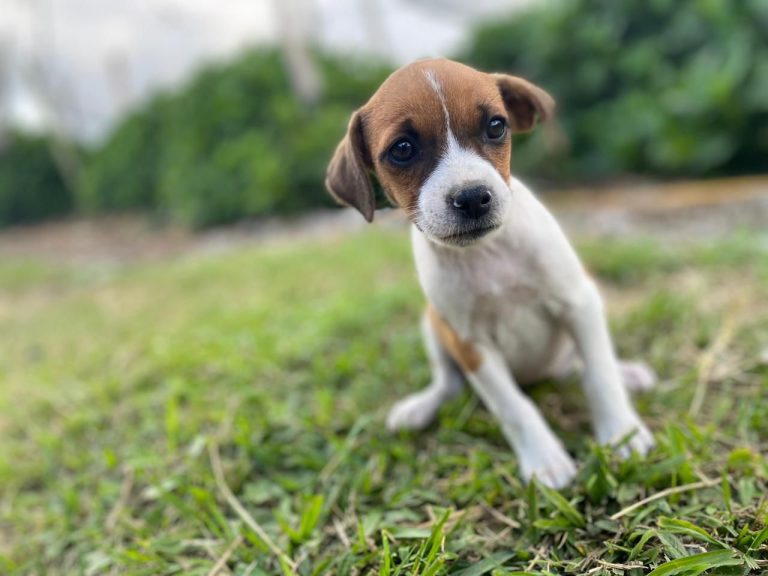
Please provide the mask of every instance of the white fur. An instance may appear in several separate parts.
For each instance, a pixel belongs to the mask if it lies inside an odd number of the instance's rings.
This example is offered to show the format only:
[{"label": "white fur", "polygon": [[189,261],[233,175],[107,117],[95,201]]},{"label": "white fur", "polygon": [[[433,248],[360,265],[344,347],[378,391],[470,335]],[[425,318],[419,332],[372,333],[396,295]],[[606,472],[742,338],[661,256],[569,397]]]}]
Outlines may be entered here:
[{"label": "white fur", "polygon": [[504,219],[508,203],[509,189],[500,174],[488,160],[474,151],[462,147],[456,138],[451,128],[450,117],[440,82],[431,70],[426,70],[424,76],[439,100],[443,111],[447,136],[445,148],[436,167],[423,184],[419,192],[416,226],[433,241],[443,244],[443,239],[458,231],[459,222],[451,209],[451,203],[447,201],[447,197],[464,189],[479,185],[485,185],[492,195],[494,224],[500,224]]},{"label": "white fur", "polygon": [[488,188],[492,195],[494,204],[493,215],[494,224],[500,225],[504,220],[509,202],[509,189],[499,173],[488,160],[473,151],[462,147],[449,129],[446,149],[434,170],[425,181],[419,192],[418,205],[419,210],[415,225],[434,242],[443,243],[443,239],[457,232],[459,223],[451,209],[451,203],[447,201],[447,196],[463,189],[482,184]]},{"label": "white fur", "polygon": [[521,392],[509,367],[503,350],[491,343],[485,342],[477,346],[483,358],[483,362],[477,371],[468,374],[468,379],[488,409],[495,415],[507,440],[517,454],[522,475],[526,481],[535,476],[542,482],[553,487],[559,488],[569,484],[576,472],[576,467],[560,442],[553,433],[531,400]]},{"label": "white fur", "polygon": [[444,115],[445,122],[447,130],[450,130],[450,120],[446,102],[442,87],[433,70],[426,70],[424,73],[427,81],[437,96],[440,102]]},{"label": "white fur", "polygon": [[422,331],[433,379],[430,385],[424,389],[407,397],[395,404],[391,410],[387,419],[387,425],[390,430],[406,429],[419,430],[429,425],[436,415],[438,409],[445,401],[458,393],[463,387],[463,378],[458,368],[441,345],[428,318],[425,314],[422,320]]},{"label": "white fur", "polygon": [[[610,444],[632,435],[619,449],[623,456],[634,450],[644,455],[653,444],[653,437],[636,414],[626,388],[649,388],[656,377],[641,363],[619,363],[614,352],[600,295],[556,221],[527,188],[515,177],[506,183],[490,162],[475,152],[461,147],[454,135],[442,87],[434,72],[427,70],[424,76],[440,101],[444,115],[447,138],[439,163],[421,187],[412,236],[417,270],[424,292],[434,307],[463,340],[472,344],[483,359],[478,369],[464,375],[500,424],[504,435],[517,454],[524,480],[534,477],[553,488],[567,485],[576,473],[575,465],[530,399],[522,393],[518,385],[546,377],[558,378],[582,367],[583,384],[598,442]],[[386,421],[390,429],[422,429],[433,420],[440,405],[461,389],[461,377],[454,362],[440,344],[430,325],[424,324],[424,335],[434,379],[429,387],[395,404]],[[458,246],[447,239],[463,225],[448,201],[459,191],[473,186],[483,186],[492,193],[491,224],[499,228],[471,244]]]},{"label": "white fur", "polygon": [[[647,368],[620,364],[615,356],[600,295],[554,218],[520,181],[511,177],[504,196],[507,201],[501,229],[465,247],[446,246],[414,226],[412,235],[416,265],[423,291],[437,311],[463,339],[475,345],[483,359],[479,369],[466,375],[472,387],[499,421],[506,438],[517,453],[525,480],[535,476],[548,485],[559,487],[568,483],[576,472],[573,463],[532,402],[519,391],[518,384],[549,376],[556,377],[583,365],[583,387],[589,403],[595,433],[600,443],[613,443],[632,435],[620,449],[623,456],[634,450],[644,455],[653,445],[653,437],[635,412],[624,384],[649,387],[654,375]],[[421,393],[421,400],[408,399],[394,408],[388,422],[392,429],[422,427],[431,421],[440,403],[452,394],[437,391],[450,362],[445,354],[434,353],[434,343],[428,343],[436,377],[431,387]],[[468,156],[449,158],[450,150],[436,171],[457,172],[459,164],[469,166]],[[440,173],[435,178],[448,183],[452,176]],[[464,172],[452,178],[460,181]]]}]

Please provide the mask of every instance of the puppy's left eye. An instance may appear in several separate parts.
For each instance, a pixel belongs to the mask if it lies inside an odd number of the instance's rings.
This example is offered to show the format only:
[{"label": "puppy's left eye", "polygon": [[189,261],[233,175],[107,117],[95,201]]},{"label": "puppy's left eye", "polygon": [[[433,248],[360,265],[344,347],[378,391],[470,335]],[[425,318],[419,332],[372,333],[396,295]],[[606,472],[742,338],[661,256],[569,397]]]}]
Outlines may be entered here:
[{"label": "puppy's left eye", "polygon": [[486,130],[486,134],[489,139],[494,140],[499,140],[505,136],[506,132],[506,123],[504,119],[500,117],[493,117],[488,123]]}]

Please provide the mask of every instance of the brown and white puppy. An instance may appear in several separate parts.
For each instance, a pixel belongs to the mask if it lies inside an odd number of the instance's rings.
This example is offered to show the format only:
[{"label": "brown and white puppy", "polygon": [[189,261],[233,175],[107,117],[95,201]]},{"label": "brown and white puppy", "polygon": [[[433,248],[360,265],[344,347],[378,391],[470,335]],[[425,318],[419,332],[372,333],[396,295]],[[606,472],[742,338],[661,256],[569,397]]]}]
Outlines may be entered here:
[{"label": "brown and white puppy", "polygon": [[597,440],[608,444],[632,436],[619,450],[626,456],[632,449],[644,455],[653,445],[653,437],[633,408],[626,388],[649,388],[656,377],[644,364],[617,361],[599,293],[554,218],[523,184],[510,174],[511,133],[531,130],[537,120],[547,120],[553,113],[554,101],[544,90],[516,76],[483,73],[449,60],[420,60],[393,73],[365,105],[355,112],[328,168],[326,187],[340,202],[358,209],[369,222],[373,219],[375,203],[370,174],[375,174],[391,201],[404,210],[412,222],[412,238],[419,279],[429,302],[422,327],[434,378],[429,386],[394,405],[386,422],[391,430],[424,428],[433,420],[440,405],[460,390],[465,378],[499,422],[518,458],[524,479],[534,477],[556,488],[569,484],[575,473],[574,463],[530,399],[519,389],[519,384],[581,371]]}]

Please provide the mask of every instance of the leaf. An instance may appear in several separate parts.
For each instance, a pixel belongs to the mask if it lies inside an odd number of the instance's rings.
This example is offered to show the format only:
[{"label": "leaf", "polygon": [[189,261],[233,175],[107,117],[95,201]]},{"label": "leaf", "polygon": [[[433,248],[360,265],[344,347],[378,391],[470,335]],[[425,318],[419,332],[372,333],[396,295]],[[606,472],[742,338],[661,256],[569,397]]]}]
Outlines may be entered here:
[{"label": "leaf", "polygon": [[728,457],[727,464],[729,470],[745,472],[751,470],[757,457],[753,451],[746,447],[740,447],[731,451]]},{"label": "leaf", "polygon": [[658,521],[659,527],[673,533],[686,535],[698,540],[701,540],[723,548],[728,548],[725,544],[713,537],[703,529],[688,521],[684,520],[676,519],[665,517],[660,517]]},{"label": "leaf", "polygon": [[381,536],[382,540],[383,556],[382,567],[380,573],[381,576],[390,576],[391,570],[391,556],[387,534],[382,530]]},{"label": "leaf", "polygon": [[367,550],[368,546],[362,522],[358,521],[358,528],[357,533],[358,539],[358,543],[360,550]]},{"label": "leaf", "polygon": [[658,538],[662,543],[667,554],[674,558],[682,558],[687,556],[687,552],[680,539],[670,532],[658,532]]},{"label": "leaf", "polygon": [[312,534],[317,524],[321,514],[324,501],[323,495],[314,495],[309,501],[302,514],[299,531],[302,540],[307,540]]},{"label": "leaf", "polygon": [[643,534],[639,540],[632,549],[629,555],[628,560],[634,560],[642,550],[648,541],[653,537],[659,534],[654,530],[647,530]]},{"label": "leaf", "polygon": [[[447,520],[450,515],[450,510],[445,510],[444,514],[438,522],[433,528],[430,537],[431,546],[426,559],[428,565],[434,562],[441,547],[443,540],[443,529]],[[425,575],[428,573],[426,570]]]},{"label": "leaf", "polygon": [[395,539],[425,539],[430,537],[432,533],[430,530],[424,528],[410,527],[393,527],[387,529],[388,533]]},{"label": "leaf", "polygon": [[723,498],[726,508],[729,514],[733,515],[732,506],[732,496],[731,489],[728,477],[725,473],[722,478],[721,486]]},{"label": "leaf", "polygon": [[572,524],[566,519],[562,517],[555,519],[539,519],[532,525],[536,528],[544,530],[548,532],[561,532],[572,527]]},{"label": "leaf", "polygon": [[530,482],[526,489],[527,513],[529,524],[533,527],[538,517],[538,504],[536,495],[535,482]]},{"label": "leaf", "polygon": [[686,576],[694,576],[712,568],[727,566],[738,566],[743,564],[743,560],[735,556],[733,552],[729,550],[719,550],[676,559],[659,566],[646,576],[667,576],[681,574],[686,574]]},{"label": "leaf", "polygon": [[763,543],[768,539],[768,526],[767,526],[757,534],[749,548],[749,551],[758,550]]},{"label": "leaf", "polygon": [[738,482],[739,499],[744,506],[749,506],[756,497],[757,491],[753,479],[746,477],[741,477]]},{"label": "leaf", "polygon": [[471,566],[455,573],[453,576],[480,576],[487,573],[496,568],[515,556],[515,552],[508,552],[498,552]]},{"label": "leaf", "polygon": [[288,535],[292,542],[296,543],[300,543],[302,539],[301,533],[293,528],[285,517],[278,511],[274,511],[274,517],[278,524],[284,533]]},{"label": "leaf", "polygon": [[583,528],[586,524],[585,520],[581,513],[572,506],[560,493],[555,490],[536,482],[537,486],[544,497],[569,521],[571,525]]}]

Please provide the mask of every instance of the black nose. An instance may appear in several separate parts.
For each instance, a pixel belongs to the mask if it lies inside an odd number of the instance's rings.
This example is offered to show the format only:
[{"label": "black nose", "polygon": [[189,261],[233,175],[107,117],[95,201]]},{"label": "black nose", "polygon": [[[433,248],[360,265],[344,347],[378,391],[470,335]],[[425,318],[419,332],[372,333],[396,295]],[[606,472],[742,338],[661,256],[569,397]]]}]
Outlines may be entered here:
[{"label": "black nose", "polygon": [[483,186],[479,186],[463,190],[454,197],[453,202],[453,207],[465,217],[475,219],[479,218],[485,215],[489,212],[492,201],[492,196],[489,190]]}]

